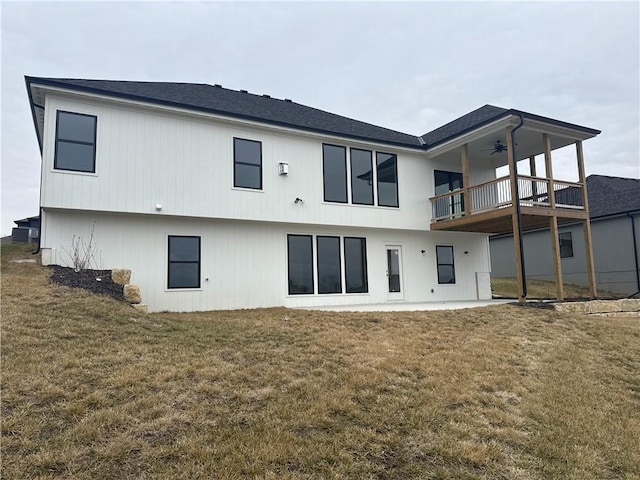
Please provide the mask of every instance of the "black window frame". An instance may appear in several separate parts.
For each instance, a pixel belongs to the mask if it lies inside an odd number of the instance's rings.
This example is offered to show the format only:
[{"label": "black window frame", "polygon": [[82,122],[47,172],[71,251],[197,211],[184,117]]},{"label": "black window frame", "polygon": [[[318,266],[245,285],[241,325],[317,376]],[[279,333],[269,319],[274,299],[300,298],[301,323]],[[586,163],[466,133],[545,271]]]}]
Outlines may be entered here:
[{"label": "black window frame", "polygon": [[[201,240],[201,236],[185,235],[168,235],[167,252],[167,289],[170,290],[193,289],[201,289],[201,263],[202,257]],[[198,240],[198,261],[181,261],[171,260],[171,238],[193,238]],[[197,285],[189,286],[178,286],[180,287],[171,286],[171,264],[193,264],[197,262],[198,268],[197,281]]]},{"label": "black window frame", "polygon": [[[368,205],[373,206],[375,201],[374,185],[373,178],[373,151],[354,147],[350,147],[349,164],[349,168],[351,176],[351,203],[357,205]],[[369,182],[371,194],[371,198],[370,202],[360,201],[356,201],[354,193],[354,178],[359,178],[354,174],[353,155],[353,151],[364,152],[369,153]]]},{"label": "black window frame", "polygon": [[[572,234],[569,230],[569,232],[561,232],[558,234],[559,250],[560,258],[573,258],[574,256]],[[564,240],[564,245],[562,244]]]},{"label": "black window frame", "polygon": [[[453,245],[436,245],[436,258],[437,268],[438,284],[445,285],[456,284],[455,262],[454,249]],[[441,274],[440,267],[442,266],[450,266],[452,271],[452,281],[446,282],[441,282]],[[439,249],[446,249],[450,249],[451,255],[451,263],[445,263],[440,260]]]},{"label": "black window frame", "polygon": [[[367,254],[366,237],[357,237],[345,236],[343,239],[343,253],[344,261],[345,279],[344,292],[348,294],[351,293],[368,293],[368,267],[367,263],[368,261]],[[361,242],[360,251],[362,254],[361,263],[362,267],[363,287],[360,289],[353,289],[349,284],[349,257],[347,254],[347,240],[357,240]]]},{"label": "black window frame", "polygon": [[[95,173],[96,171],[97,122],[97,115],[94,115],[81,113],[62,110],[56,110],[56,126],[54,160],[54,170],[78,172],[83,173]],[[89,117],[93,119],[93,142],[88,142],[70,139],[60,138],[60,113],[64,114],[85,117]],[[81,169],[66,168],[58,166],[59,147],[60,143],[79,145],[92,146],[91,170]]]},{"label": "black window frame", "polygon": [[[233,184],[235,188],[240,188],[254,190],[263,190],[263,163],[262,142],[257,140],[248,139],[239,137],[233,137],[233,178],[234,176]],[[237,142],[244,142],[255,143],[259,145],[259,150],[260,156],[258,164],[241,161],[237,160]],[[241,165],[247,167],[254,167],[259,169],[259,186],[255,186],[239,185],[237,175],[237,165]]]},{"label": "black window frame", "polygon": [[[288,295],[313,295],[316,290],[315,283],[314,260],[313,262],[314,254],[314,248],[313,235],[303,234],[287,234],[287,271]],[[309,263],[311,275],[311,291],[292,291],[291,276],[291,246],[290,241],[291,237],[308,238],[310,247],[310,256]]]},{"label": "black window frame", "polygon": [[[384,152],[380,151],[376,151],[376,181],[377,201],[377,205],[385,207],[399,208],[399,190],[398,167],[398,158],[397,154]],[[390,183],[388,182],[381,182],[381,177],[379,168],[386,160],[379,163],[379,157],[381,155],[393,157],[394,161],[395,195],[394,199],[395,203],[393,204],[385,203],[381,203],[380,198],[380,183]]]},{"label": "black window frame", "polygon": [[[342,251],[340,237],[338,236],[320,235],[316,235],[316,240],[315,244],[316,250],[316,272],[318,285],[317,290],[317,294],[338,294],[343,293],[342,276]],[[321,264],[321,250],[319,244],[321,239],[331,239],[337,241],[337,255],[338,283],[337,290],[327,290],[322,286],[324,285],[321,276],[322,271]]]},{"label": "black window frame", "polygon": [[[436,196],[451,192],[456,190],[460,190],[464,187],[463,174],[459,172],[434,169],[434,193]],[[464,195],[461,190],[460,193],[450,196],[447,207],[448,209],[448,215],[452,215],[462,213],[465,211],[465,202]],[[446,185],[448,188],[447,192],[442,192],[438,193],[437,190],[439,185]],[[438,176],[442,177],[446,176],[447,182],[445,183],[437,183]],[[461,187],[457,188],[452,188],[458,180]]]},{"label": "black window frame", "polygon": [[[348,168],[347,163],[347,150],[346,146],[324,143],[323,142],[322,147],[323,189],[323,199],[325,202],[334,203],[347,204],[349,203],[348,178],[347,172]],[[344,167],[344,183],[343,187],[344,195],[344,200],[327,199],[327,159],[325,155],[325,147],[329,147],[341,149],[343,151]]]}]

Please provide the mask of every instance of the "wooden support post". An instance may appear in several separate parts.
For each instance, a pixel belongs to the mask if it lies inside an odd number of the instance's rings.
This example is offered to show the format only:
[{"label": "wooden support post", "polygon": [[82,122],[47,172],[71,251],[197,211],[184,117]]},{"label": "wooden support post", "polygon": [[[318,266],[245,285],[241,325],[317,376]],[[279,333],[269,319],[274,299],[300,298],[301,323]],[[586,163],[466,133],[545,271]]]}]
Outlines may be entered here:
[{"label": "wooden support post", "polygon": [[464,144],[462,147],[462,165],[463,187],[463,193],[464,215],[467,216],[471,215],[471,199],[469,195],[469,175],[468,152],[468,144]]},{"label": "wooden support post", "polygon": [[[529,158],[530,172],[530,176],[533,177],[537,177],[536,170],[535,156],[530,156]],[[537,181],[534,180],[532,183],[532,198],[534,203],[538,201],[538,188]]]},{"label": "wooden support post", "polygon": [[514,127],[510,126],[506,127],[507,151],[507,155],[509,170],[511,193],[511,205],[512,225],[514,244],[514,252],[517,286],[518,284],[518,299],[520,303],[526,303],[526,298],[523,286],[523,271],[521,262],[522,256],[519,224],[520,220],[517,213],[516,204],[519,200],[517,193],[517,184],[518,180],[516,173],[515,160],[511,134]]},{"label": "wooden support post", "polygon": [[555,199],[553,179],[553,172],[551,154],[551,147],[550,138],[547,133],[543,133],[543,143],[545,163],[545,169],[546,177],[548,181],[548,200],[551,208],[555,208]]},{"label": "wooden support post", "polygon": [[552,247],[554,270],[555,277],[556,295],[556,300],[564,300],[563,282],[559,240],[558,226],[557,217],[553,215],[550,219],[550,230]]},{"label": "wooden support post", "polygon": [[582,199],[584,210],[586,214],[586,218],[583,222],[583,228],[585,244],[585,253],[587,265],[587,274],[589,283],[590,297],[594,299],[597,297],[597,291],[593,253],[592,239],[589,216],[588,196],[584,163],[584,158],[583,154],[582,141],[576,141],[576,150],[578,166],[579,182],[582,186]]}]

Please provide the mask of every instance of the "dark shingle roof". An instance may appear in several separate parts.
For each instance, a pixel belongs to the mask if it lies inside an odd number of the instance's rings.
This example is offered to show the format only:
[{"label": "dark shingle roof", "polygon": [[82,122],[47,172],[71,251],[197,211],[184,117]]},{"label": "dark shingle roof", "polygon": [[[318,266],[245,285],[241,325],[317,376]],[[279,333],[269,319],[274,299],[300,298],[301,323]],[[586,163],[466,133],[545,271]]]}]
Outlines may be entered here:
[{"label": "dark shingle roof", "polygon": [[586,178],[587,183],[590,217],[595,218],[634,211],[640,211],[640,179],[627,178],[596,175],[591,175]]},{"label": "dark shingle roof", "polygon": [[487,104],[434,130],[423,135],[421,138],[427,145],[432,146],[450,138],[454,137],[460,134],[478,127],[493,120],[505,115],[510,110],[490,105]]},{"label": "dark shingle roof", "polygon": [[195,110],[305,130],[414,148],[424,148],[418,137],[377,126],[289,101],[204,84],[96,80],[41,78],[27,77],[27,84],[34,83],[55,86],[94,93]]}]

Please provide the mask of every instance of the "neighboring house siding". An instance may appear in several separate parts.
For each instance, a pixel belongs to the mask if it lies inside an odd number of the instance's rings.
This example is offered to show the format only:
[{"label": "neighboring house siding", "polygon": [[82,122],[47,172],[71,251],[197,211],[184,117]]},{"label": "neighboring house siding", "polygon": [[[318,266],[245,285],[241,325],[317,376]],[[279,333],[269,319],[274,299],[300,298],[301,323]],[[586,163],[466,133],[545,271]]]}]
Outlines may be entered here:
[{"label": "neighboring house siding", "polygon": [[[402,269],[403,301],[413,302],[487,299],[491,297],[488,285],[481,285],[479,293],[476,282],[477,273],[489,275],[488,241],[485,235],[326,226],[204,219],[46,209],[43,215],[43,263],[69,264],[68,252],[74,234],[87,240],[94,224],[94,241],[98,269],[127,268],[132,270],[132,283],[141,286],[143,300],[154,311],[181,311],[286,306],[290,307],[382,303],[389,301],[386,256],[386,245],[400,246],[402,250]],[[289,295],[287,287],[287,234],[366,237],[369,292],[361,294]],[[201,288],[193,290],[168,290],[167,285],[167,240],[169,235],[201,237]],[[454,246],[456,285],[439,285],[437,279],[436,245],[450,245]]]},{"label": "neighboring house siding", "polygon": [[[210,117],[172,113],[98,100],[84,101],[59,94],[47,95],[43,156],[42,207],[57,208],[215,218],[420,230],[428,231],[431,215],[428,198],[434,194],[432,165],[421,153],[380,145],[318,137],[228,122]],[[399,208],[331,203],[323,201],[322,145],[326,143],[397,154]],[[53,170],[56,109],[97,116],[96,174],[87,174]],[[261,141],[263,190],[233,188],[233,137]],[[472,172],[473,181],[490,178],[493,172],[488,168]],[[287,176],[278,175],[278,162],[287,162],[290,168]],[[304,199],[304,203],[294,204],[296,198]],[[156,211],[156,204],[162,205],[162,211]]]},{"label": "neighboring house siding", "polygon": [[[610,291],[630,295],[638,291],[635,269],[634,250],[630,218],[625,215],[609,218],[592,220],[591,224],[596,280],[599,291]],[[546,230],[527,233],[524,235],[525,267],[527,277],[546,280],[554,280],[550,233]],[[587,285],[586,262],[582,224],[560,227],[559,232],[571,232],[574,257],[561,259],[563,279],[565,283]],[[492,277],[515,277],[515,268],[513,252],[513,236],[490,239]],[[635,214],[636,232],[636,251],[640,251],[640,214]]]}]

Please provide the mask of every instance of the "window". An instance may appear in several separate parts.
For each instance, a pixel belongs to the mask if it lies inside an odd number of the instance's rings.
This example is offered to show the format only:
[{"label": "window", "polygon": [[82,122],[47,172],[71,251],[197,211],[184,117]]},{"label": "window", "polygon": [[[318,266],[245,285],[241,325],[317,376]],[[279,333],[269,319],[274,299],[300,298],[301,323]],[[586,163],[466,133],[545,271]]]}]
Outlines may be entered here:
[{"label": "window", "polygon": [[[315,236],[315,253],[314,249],[313,235],[292,235],[287,235],[288,267],[288,290],[290,295],[303,294],[315,294],[368,293],[366,248],[366,238],[343,237],[343,244],[340,236]],[[314,281],[317,277],[318,288],[316,293]]]},{"label": "window", "polygon": [[258,141],[234,138],[234,186],[237,187],[262,190],[262,163],[261,142]]},{"label": "window", "polygon": [[378,197],[378,206],[398,207],[398,190],[397,167],[397,158],[396,154],[379,153],[379,151],[376,155],[377,181]]},{"label": "window", "polygon": [[352,203],[357,204],[374,205],[373,188],[373,180],[372,151],[350,148],[351,162],[351,187]]},{"label": "window", "polygon": [[324,193],[324,200],[328,202],[332,202],[347,203],[347,186],[346,163],[346,147],[323,144],[323,171]]},{"label": "window", "polygon": [[453,246],[436,246],[437,265],[438,283],[441,284],[455,284],[455,278],[454,257]]},{"label": "window", "polygon": [[56,112],[56,136],[54,162],[54,169],[82,172],[95,173],[96,138],[97,116],[61,111]]},{"label": "window", "polygon": [[347,159],[347,147],[323,144],[323,178],[324,202],[349,203],[356,205],[373,205],[376,197],[378,206],[399,207],[398,192],[397,155],[385,153],[376,152],[376,166],[373,168],[373,151],[356,148],[349,148],[349,155]]},{"label": "window", "polygon": [[[434,170],[435,192],[436,196],[445,194],[463,187],[463,181],[462,174],[458,172],[454,172]],[[436,203],[436,217],[442,217],[452,215],[458,213],[462,213],[464,209],[463,195],[460,193],[444,199]]]},{"label": "window", "polygon": [[331,237],[317,236],[317,261],[318,283],[318,294],[342,293],[340,247],[340,237]]},{"label": "window", "polygon": [[574,256],[573,251],[572,240],[572,236],[571,232],[564,232],[559,234],[560,258],[569,258]]},{"label": "window", "polygon": [[345,267],[346,289],[346,293],[364,293],[368,291],[367,274],[366,249],[366,240],[363,238],[344,237],[344,244]]},{"label": "window", "polygon": [[310,235],[288,235],[288,265],[289,287],[289,294],[314,294],[312,238]]},{"label": "window", "polygon": [[168,236],[168,289],[189,288],[200,288],[200,237],[194,236]]}]

